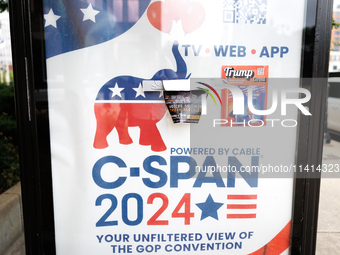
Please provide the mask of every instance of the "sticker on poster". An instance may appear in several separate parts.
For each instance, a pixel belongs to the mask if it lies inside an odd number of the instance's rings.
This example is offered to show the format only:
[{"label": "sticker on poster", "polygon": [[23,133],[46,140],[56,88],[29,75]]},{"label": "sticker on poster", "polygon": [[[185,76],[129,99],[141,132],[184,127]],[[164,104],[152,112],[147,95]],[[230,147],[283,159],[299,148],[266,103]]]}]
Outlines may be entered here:
[{"label": "sticker on poster", "polygon": [[229,121],[225,124],[221,124],[221,126],[241,126],[245,127],[254,126],[266,126],[266,119],[265,115],[258,115],[251,112],[248,105],[248,93],[251,88],[252,92],[252,103],[255,109],[260,110],[267,110],[268,81],[268,66],[222,66],[222,74],[223,82],[236,87],[243,92],[244,102],[244,114],[234,114],[233,107],[233,96],[231,91],[227,89],[222,89],[222,105],[226,105],[221,109],[221,119],[225,119]]}]

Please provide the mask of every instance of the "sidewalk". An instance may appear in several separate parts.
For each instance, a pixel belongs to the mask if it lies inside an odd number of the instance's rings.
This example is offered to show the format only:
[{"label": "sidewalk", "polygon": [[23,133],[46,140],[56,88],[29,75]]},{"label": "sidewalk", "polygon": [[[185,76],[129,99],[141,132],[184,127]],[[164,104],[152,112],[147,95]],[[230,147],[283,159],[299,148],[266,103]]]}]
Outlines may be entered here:
[{"label": "sidewalk", "polygon": [[[316,255],[331,255],[340,253],[340,196],[339,198],[340,190],[340,178],[321,178],[321,184],[319,206],[319,214],[317,236]],[[340,143],[336,141],[332,140],[330,144],[324,145],[323,152],[323,163],[330,164],[340,164]]]},{"label": "sidewalk", "polygon": [[21,187],[19,183],[9,189],[0,196],[0,255],[24,255],[24,246],[23,223],[22,215],[21,196]]}]

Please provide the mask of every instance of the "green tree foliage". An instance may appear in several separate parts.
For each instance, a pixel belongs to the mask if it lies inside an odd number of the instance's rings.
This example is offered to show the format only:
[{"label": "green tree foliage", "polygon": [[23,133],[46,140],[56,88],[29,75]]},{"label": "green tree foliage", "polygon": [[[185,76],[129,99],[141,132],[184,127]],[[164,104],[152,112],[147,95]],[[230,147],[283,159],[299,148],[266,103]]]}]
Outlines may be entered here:
[{"label": "green tree foliage", "polygon": [[8,9],[8,0],[0,0],[0,12],[3,12]]},{"label": "green tree foliage", "polygon": [[[0,193],[4,192],[7,189],[14,185],[20,180],[19,157],[17,150],[17,133],[15,116],[14,93],[14,88],[12,82],[10,86],[4,84],[0,84],[0,150]],[[0,0],[0,12],[8,11],[8,0]]]},{"label": "green tree foliage", "polygon": [[8,137],[12,137],[13,138],[15,143],[17,142],[17,129],[15,115],[14,93],[14,89],[13,84],[12,82],[9,86],[5,84],[0,84],[0,129],[3,134]]},{"label": "green tree foliage", "polygon": [[337,29],[340,27],[340,23],[334,20],[334,17],[332,20],[332,28]]},{"label": "green tree foliage", "polygon": [[12,138],[4,136],[3,133],[0,133],[0,193],[1,193],[17,183],[20,179],[19,156],[17,150],[12,141]]},{"label": "green tree foliage", "polygon": [[[334,18],[332,18],[332,29],[338,29],[340,27],[340,23],[334,20]],[[340,45],[340,42],[338,41],[332,41],[332,42],[335,46],[336,44],[339,45]],[[333,50],[332,47],[331,50]]]},{"label": "green tree foliage", "polygon": [[5,190],[9,188],[15,184],[20,180],[19,157],[17,150],[17,134],[15,114],[14,95],[14,90],[13,83],[9,84],[11,85],[0,84],[0,146],[0,193]]}]

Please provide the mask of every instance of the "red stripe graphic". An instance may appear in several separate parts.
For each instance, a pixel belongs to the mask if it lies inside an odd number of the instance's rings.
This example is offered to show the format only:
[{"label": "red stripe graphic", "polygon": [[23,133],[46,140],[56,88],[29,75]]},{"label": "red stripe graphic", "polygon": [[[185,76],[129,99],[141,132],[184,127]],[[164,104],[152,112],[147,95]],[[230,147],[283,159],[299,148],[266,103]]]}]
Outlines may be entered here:
[{"label": "red stripe graphic", "polygon": [[256,209],[257,207],[257,205],[255,204],[227,204],[227,209]]},{"label": "red stripe graphic", "polygon": [[256,214],[227,214],[227,219],[245,219],[256,218]]},{"label": "red stripe graphic", "polygon": [[227,198],[230,199],[257,199],[257,195],[228,195]]},{"label": "red stripe graphic", "polygon": [[252,253],[248,254],[249,255],[279,255],[283,252],[288,248],[289,248],[290,235],[291,221],[289,221],[287,225],[268,243],[264,246],[258,250]]}]

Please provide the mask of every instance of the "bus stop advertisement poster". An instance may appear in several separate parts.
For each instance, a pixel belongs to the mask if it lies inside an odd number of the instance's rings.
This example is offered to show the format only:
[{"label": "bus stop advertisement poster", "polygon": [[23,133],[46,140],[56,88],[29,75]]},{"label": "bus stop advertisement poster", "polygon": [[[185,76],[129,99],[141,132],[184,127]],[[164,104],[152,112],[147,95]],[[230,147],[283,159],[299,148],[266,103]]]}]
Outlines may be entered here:
[{"label": "bus stop advertisement poster", "polygon": [[[272,103],[273,90],[279,91],[279,85],[271,82],[271,78],[300,78],[300,58],[304,11],[304,1],[278,0],[234,1],[173,0],[155,1],[75,1],[66,0],[50,1],[44,0],[46,60],[50,125],[56,249],[57,254],[168,254],[263,254],[264,250],[280,254],[289,254],[289,247],[293,192],[293,178],[261,178],[258,173],[239,171],[251,166],[284,167],[294,164],[297,127],[291,124],[297,121],[298,111],[296,107],[283,116],[279,109],[270,115],[255,114],[248,106],[249,98],[256,110],[266,110]],[[195,121],[181,121],[174,123],[164,99],[165,90],[144,91],[143,82],[147,80],[190,80],[190,90],[203,92],[198,94],[201,107],[196,108]],[[241,92],[243,111],[235,108],[235,95],[231,89]],[[286,84],[285,88],[299,88],[297,80]],[[190,119],[185,111],[178,111],[182,120]]]}]

